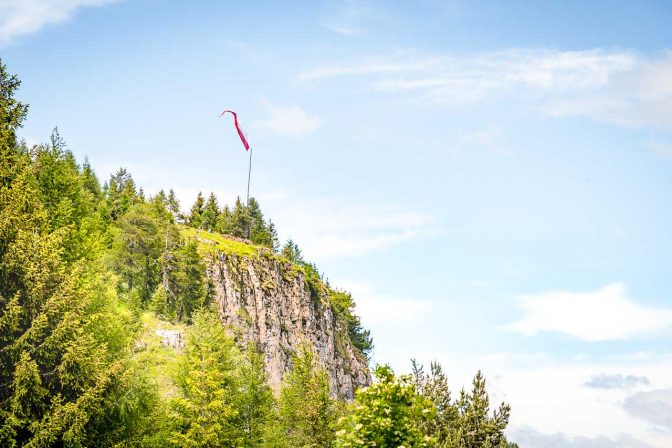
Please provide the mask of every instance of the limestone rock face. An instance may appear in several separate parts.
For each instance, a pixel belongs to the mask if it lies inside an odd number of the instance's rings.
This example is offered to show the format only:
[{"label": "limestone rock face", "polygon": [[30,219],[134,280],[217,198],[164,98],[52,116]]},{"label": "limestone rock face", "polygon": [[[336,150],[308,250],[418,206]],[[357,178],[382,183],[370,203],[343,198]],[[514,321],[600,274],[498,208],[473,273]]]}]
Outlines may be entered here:
[{"label": "limestone rock face", "polygon": [[327,294],[321,293],[309,284],[303,271],[270,255],[250,258],[215,250],[206,263],[208,276],[212,282],[217,307],[223,323],[233,329],[241,346],[256,342],[265,354],[266,369],[271,386],[277,391],[286,370],[291,368],[291,355],[304,343],[311,347],[318,361],[328,374],[332,395],[352,401],[356,387],[370,385],[371,379],[366,359],[350,342],[346,330],[334,317]]}]

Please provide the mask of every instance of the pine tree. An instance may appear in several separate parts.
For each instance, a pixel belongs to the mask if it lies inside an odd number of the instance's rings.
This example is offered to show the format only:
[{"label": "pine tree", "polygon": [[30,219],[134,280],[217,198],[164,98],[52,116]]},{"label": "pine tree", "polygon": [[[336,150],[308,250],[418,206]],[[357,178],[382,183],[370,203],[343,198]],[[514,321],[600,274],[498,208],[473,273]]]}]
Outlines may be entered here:
[{"label": "pine tree", "polygon": [[248,208],[243,205],[239,197],[237,197],[231,216],[231,223],[230,234],[240,238],[249,238],[251,220],[249,215]]},{"label": "pine tree", "polygon": [[205,205],[201,217],[201,222],[200,227],[208,231],[212,231],[216,229],[219,220],[220,210],[218,205],[216,196],[211,192]]},{"label": "pine tree", "polygon": [[318,366],[309,347],[304,345],[297,354],[292,356],[292,371],[284,378],[281,390],[278,422],[285,439],[290,447],[330,447],[334,438],[333,426],[338,416],[335,402],[331,399],[328,379],[325,370]]},{"label": "pine tree", "polygon": [[486,446],[501,448],[508,448],[515,445],[508,442],[503,432],[507,425],[510,411],[510,406],[503,404],[491,414],[488,397],[485,386],[485,379],[479,371],[473,381],[471,394],[462,390],[458,401],[452,401],[446,378],[439,363],[432,363],[429,375],[425,373],[423,367],[412,360],[413,374],[413,382],[419,394],[432,403],[435,411],[433,418],[423,423],[424,432],[433,437],[441,447],[450,448],[481,448]]},{"label": "pine tree", "polygon": [[490,416],[490,408],[489,399],[486,389],[486,382],[480,370],[473,380],[471,394],[462,390],[456,405],[459,413],[458,427],[456,432],[457,446],[461,448],[479,448],[489,444],[494,447],[506,446],[506,439],[503,432],[508,424],[510,409],[509,405],[503,403]]},{"label": "pine tree", "polygon": [[168,199],[167,197],[169,211],[173,214],[174,219],[177,220],[180,214],[180,205],[179,201],[176,196],[174,191],[172,188],[169,190]]},{"label": "pine tree", "polygon": [[16,129],[21,127],[28,111],[28,105],[22,103],[13,98],[21,83],[17,76],[9,74],[5,65],[0,61],[0,142],[3,146],[3,152],[6,150],[15,149],[17,144],[16,133]]},{"label": "pine tree", "polygon": [[283,247],[281,254],[283,256],[293,263],[304,263],[301,251],[297,244],[290,238]]},{"label": "pine tree", "polygon": [[204,209],[204,203],[205,201],[201,192],[199,190],[195,203],[193,204],[188,217],[188,221],[189,225],[196,228],[200,228],[202,223],[202,216]]},{"label": "pine tree", "polygon": [[136,190],[135,183],[130,174],[124,168],[120,168],[110,179],[108,183],[106,200],[110,215],[112,220],[116,220],[122,216],[132,205],[139,202],[138,194]]},{"label": "pine tree", "polygon": [[277,230],[273,222],[269,220],[268,225],[268,232],[270,236],[270,240],[271,242],[270,246],[273,251],[277,253],[280,249],[280,245]]},{"label": "pine tree", "polygon": [[137,297],[140,307],[149,302],[160,280],[159,261],[162,251],[164,239],[162,230],[164,227],[151,206],[146,204],[138,204],[131,209],[120,219],[113,245],[113,257],[115,269],[122,277],[121,290],[129,294],[129,297]]},{"label": "pine tree", "polygon": [[176,297],[175,302],[175,316],[178,321],[190,322],[193,312],[206,305],[208,300],[205,281],[205,268],[197,249],[197,244],[194,240],[189,240],[177,251],[177,265],[174,274],[175,278],[173,283]]},{"label": "pine tree", "polygon": [[183,395],[173,401],[175,425],[170,441],[177,447],[234,447],[236,429],[233,423],[236,413],[234,406],[235,400],[235,374],[234,369],[239,357],[232,340],[226,335],[218,318],[213,311],[204,309],[194,315],[194,322],[189,331],[179,382]]},{"label": "pine tree", "polygon": [[268,429],[274,422],[275,413],[273,392],[268,384],[263,354],[258,351],[254,344],[250,344],[247,349],[244,360],[238,365],[237,372],[235,406],[237,414],[234,420],[234,425],[239,431],[236,446],[248,448],[260,448],[271,445],[268,439]]},{"label": "pine tree", "polygon": [[216,230],[221,233],[226,234],[232,234],[233,222],[233,218],[232,213],[228,205],[225,205],[221,211],[220,216],[219,214]]}]

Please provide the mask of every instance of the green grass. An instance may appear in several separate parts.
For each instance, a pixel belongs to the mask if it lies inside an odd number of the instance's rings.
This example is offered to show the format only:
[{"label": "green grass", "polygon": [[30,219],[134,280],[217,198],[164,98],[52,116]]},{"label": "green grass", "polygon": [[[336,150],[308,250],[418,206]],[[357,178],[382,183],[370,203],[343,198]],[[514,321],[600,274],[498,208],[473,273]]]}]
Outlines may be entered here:
[{"label": "green grass", "polygon": [[196,238],[199,244],[199,250],[206,253],[210,253],[216,250],[249,258],[257,258],[261,252],[268,249],[258,246],[228,239],[220,234],[200,230],[186,226],[180,225],[180,232],[186,238]]}]

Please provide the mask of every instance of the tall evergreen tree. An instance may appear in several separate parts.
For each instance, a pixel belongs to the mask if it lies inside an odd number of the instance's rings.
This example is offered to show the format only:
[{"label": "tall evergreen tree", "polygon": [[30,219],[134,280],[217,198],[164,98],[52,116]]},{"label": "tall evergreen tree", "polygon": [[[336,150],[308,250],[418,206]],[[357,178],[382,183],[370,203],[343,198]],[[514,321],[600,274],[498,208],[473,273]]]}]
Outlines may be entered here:
[{"label": "tall evergreen tree", "polygon": [[178,199],[172,187],[169,191],[168,198],[167,197],[169,211],[173,214],[174,219],[178,219],[180,212],[180,204]]},{"label": "tall evergreen tree", "polygon": [[301,251],[298,245],[290,238],[285,244],[282,249],[281,254],[283,256],[293,263],[304,263]]},{"label": "tall evergreen tree", "polygon": [[225,205],[221,210],[221,212],[219,216],[216,230],[221,233],[228,234],[232,234],[233,222],[233,218],[232,213],[228,205]]},{"label": "tall evergreen tree", "polygon": [[[131,335],[132,324],[117,312],[113,297],[101,294],[95,265],[73,255],[71,233],[80,231],[82,220],[77,205],[87,196],[82,179],[71,179],[79,175],[68,155],[55,148],[55,144],[35,148],[32,159],[24,145],[17,145],[15,133],[27,109],[13,98],[19,80],[8,75],[5,67],[0,61],[0,446],[108,446],[121,441],[124,424],[114,417],[119,409],[130,405],[134,395],[127,376],[129,358],[125,358]],[[66,179],[56,179],[56,188],[48,182],[47,166],[58,168]],[[69,212],[66,203],[74,204]]]},{"label": "tall evergreen tree", "polygon": [[237,429],[233,423],[236,413],[234,406],[235,399],[234,395],[235,373],[234,369],[239,357],[232,340],[225,333],[215,313],[205,309],[196,314],[189,332],[179,382],[183,395],[173,400],[175,427],[171,435],[171,442],[177,447],[234,447]]},{"label": "tall evergreen tree", "polygon": [[231,214],[231,223],[230,234],[240,238],[249,238],[251,220],[249,215],[248,208],[243,205],[239,197],[238,197]]},{"label": "tall evergreen tree", "polygon": [[201,216],[201,220],[200,227],[208,231],[212,231],[216,229],[219,219],[220,211],[216,196],[211,192],[205,205]]},{"label": "tall evergreen tree", "polygon": [[199,191],[195,202],[192,206],[188,218],[188,222],[191,226],[196,228],[200,228],[202,223],[202,217],[204,209],[204,205],[205,201],[201,192]]},{"label": "tall evergreen tree", "polygon": [[131,175],[124,168],[120,168],[115,174],[111,176],[106,193],[107,208],[109,209],[110,215],[113,220],[117,219],[128,210],[131,206],[140,201],[137,193],[135,183]]},{"label": "tall evergreen tree", "polygon": [[285,377],[281,388],[278,423],[281,429],[281,433],[290,447],[330,447],[334,438],[333,426],[338,416],[336,404],[330,397],[329,383],[325,370],[318,365],[310,348],[304,345],[297,354],[293,355],[292,370]]},{"label": "tall evergreen tree", "polygon": [[260,448],[273,445],[268,436],[268,428],[273,425],[275,413],[273,392],[268,384],[263,354],[258,351],[254,344],[249,344],[244,359],[239,363],[237,371],[235,406],[237,413],[234,419],[234,426],[239,429],[236,446],[243,448]]},{"label": "tall evergreen tree", "polygon": [[160,280],[159,261],[164,241],[161,222],[150,205],[144,204],[139,204],[130,209],[119,221],[119,225],[115,232],[116,234],[113,247],[113,258],[116,271],[121,275],[122,281],[120,285],[122,291],[126,292],[134,306],[141,307],[149,301]]}]

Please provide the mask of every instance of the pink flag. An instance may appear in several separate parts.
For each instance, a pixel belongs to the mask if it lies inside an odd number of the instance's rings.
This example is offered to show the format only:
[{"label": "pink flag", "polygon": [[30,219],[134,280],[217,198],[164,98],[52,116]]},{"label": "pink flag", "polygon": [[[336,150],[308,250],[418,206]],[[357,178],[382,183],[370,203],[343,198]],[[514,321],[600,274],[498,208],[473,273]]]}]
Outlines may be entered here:
[{"label": "pink flag", "polygon": [[236,129],[243,144],[246,150],[249,150],[250,147],[246,138],[239,124],[238,120],[237,115],[234,111],[230,110],[224,110],[220,115],[220,117],[226,113],[228,113],[227,112],[232,114],[234,118],[234,122]]}]

